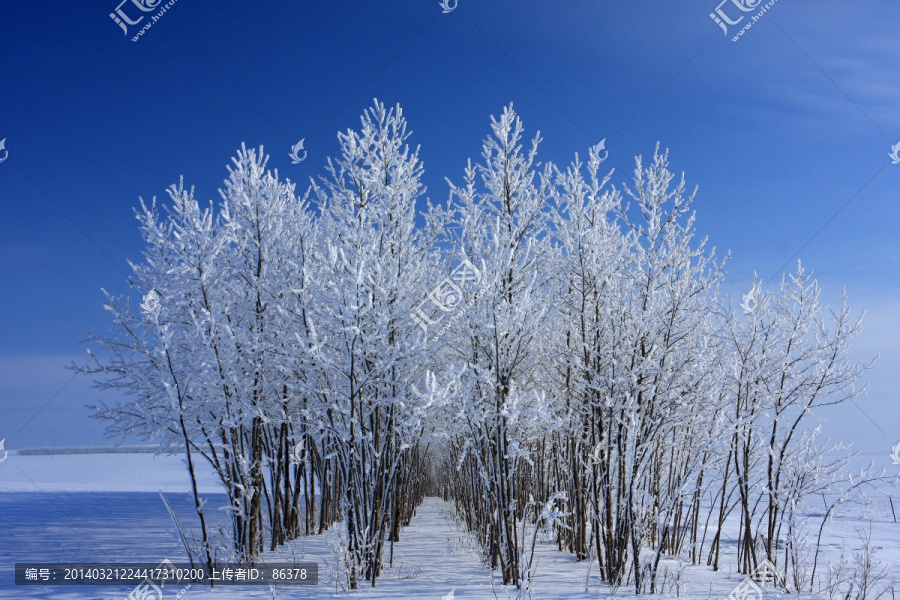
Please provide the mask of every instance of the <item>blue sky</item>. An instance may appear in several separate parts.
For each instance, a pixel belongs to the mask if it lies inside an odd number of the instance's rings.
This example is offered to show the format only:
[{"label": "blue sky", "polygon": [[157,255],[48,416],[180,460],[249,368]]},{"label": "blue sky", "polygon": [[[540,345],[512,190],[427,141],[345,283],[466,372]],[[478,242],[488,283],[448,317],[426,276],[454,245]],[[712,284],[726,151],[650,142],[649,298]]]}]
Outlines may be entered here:
[{"label": "blue sky", "polygon": [[[84,404],[100,397],[82,377],[73,378],[64,365],[85,360],[84,330],[105,331],[101,287],[124,294],[128,259],[139,260],[142,248],[132,210],[140,198],[160,197],[182,174],[203,199],[216,199],[231,156],[242,143],[266,146],[271,166],[303,188],[337,149],[336,132],[354,126],[373,98],[403,107],[426,168],[427,197],[443,203],[449,192],[444,176],[460,182],[467,157],[477,158],[491,117],[512,101],[530,133],[542,132],[541,160],[564,163],[605,137],[616,184],[629,179],[634,154],[650,155],[657,140],[670,149],[672,166],[697,187],[697,227],[720,252],[732,251],[726,292],[744,294],[755,271],[771,285],[799,259],[818,276],[826,300],[834,305],[845,287],[854,309],[868,313],[853,356],[861,359],[880,354],[879,369],[868,376],[869,394],[858,403],[826,414],[825,433],[879,453],[900,441],[900,356],[898,204],[900,169],[887,155],[900,138],[900,4],[779,0],[735,43],[709,18],[719,0],[618,2],[509,0],[460,0],[454,11],[443,15],[437,0],[374,2],[205,2],[178,0],[134,43],[130,39],[149,18],[124,33],[110,17],[119,0],[88,3],[6,3],[0,22],[0,135],[9,153],[0,166],[0,430],[7,447],[101,443],[102,425],[88,419]],[[293,166],[287,151],[303,137],[308,159]],[[732,19],[747,14],[734,33],[757,11],[743,13],[731,2],[720,6]],[[142,13],[129,0],[120,7],[132,20]]]}]

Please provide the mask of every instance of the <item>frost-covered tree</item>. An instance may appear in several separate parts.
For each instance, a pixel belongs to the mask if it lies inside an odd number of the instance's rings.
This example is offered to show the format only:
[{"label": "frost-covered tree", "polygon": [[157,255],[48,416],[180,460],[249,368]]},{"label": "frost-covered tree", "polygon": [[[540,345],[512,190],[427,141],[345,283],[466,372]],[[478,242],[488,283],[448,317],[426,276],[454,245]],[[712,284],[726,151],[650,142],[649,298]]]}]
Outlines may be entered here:
[{"label": "frost-covered tree", "polygon": [[215,399],[206,396],[207,372],[195,366],[202,363],[214,327],[209,300],[216,276],[222,265],[221,256],[223,248],[220,221],[214,216],[212,208],[202,209],[189,190],[180,185],[168,189],[172,204],[166,217],[161,217],[154,202],[149,208],[142,202],[137,215],[142,236],[147,246],[144,263],[131,264],[135,274],[129,282],[142,296],[138,312],[133,311],[128,300],[107,294],[106,310],[111,314],[113,322],[109,337],[90,336],[106,351],[83,369],[86,373],[103,376],[96,380],[100,389],[122,389],[131,399],[114,407],[101,404],[96,407],[98,417],[108,420],[110,433],[134,434],[148,438],[158,437],[163,448],[182,448],[185,454],[195,506],[201,525],[203,548],[198,550],[210,565],[212,552],[202,501],[198,493],[195,460],[198,448],[205,440],[200,424],[215,405]]},{"label": "frost-covered tree", "polygon": [[598,149],[591,148],[586,166],[577,159],[563,172],[557,172],[554,192],[553,234],[559,245],[559,277],[553,291],[557,295],[558,325],[549,339],[560,394],[559,411],[565,419],[565,426],[552,438],[547,451],[563,468],[551,470],[546,479],[561,481],[558,486],[565,490],[569,515],[562,519],[569,528],[559,530],[560,545],[574,552],[579,561],[589,557],[593,533],[596,550],[601,547],[599,457],[592,454],[597,445],[598,420],[603,401],[601,360],[612,336],[608,316],[623,288],[622,258],[625,242],[615,221],[614,211],[621,199],[616,191],[604,188],[612,173],[602,177],[597,173],[603,160]]},{"label": "frost-covered tree", "polygon": [[[849,343],[861,331],[860,319],[852,317],[845,294],[838,312],[832,312],[829,320],[824,319],[825,308],[819,302],[820,291],[816,282],[798,263],[797,272],[782,279],[778,293],[763,292],[757,280],[749,295],[756,302],[743,321],[733,314],[723,332],[733,356],[733,375],[729,380],[732,438],[730,450],[739,497],[741,530],[739,564],[743,572],[751,572],[763,558],[778,565],[778,542],[796,505],[834,476],[834,469],[819,469],[822,457],[830,448],[816,441],[818,430],[814,424],[821,408],[854,399],[865,391],[855,384],[860,375],[873,365],[851,362],[848,357]],[[759,511],[763,514],[760,524],[754,522]]]},{"label": "frost-covered tree", "polygon": [[398,510],[405,506],[398,483],[406,462],[414,457],[423,416],[422,405],[413,387],[426,379],[420,365],[419,331],[409,318],[422,294],[421,282],[428,279],[431,245],[414,226],[416,200],[424,191],[421,180],[422,168],[417,152],[405,145],[409,135],[400,107],[389,109],[379,102],[363,114],[361,130],[340,134],[341,157],[328,163],[328,174],[314,190],[319,205],[321,237],[315,251],[316,276],[311,282],[309,362],[313,365],[308,392],[319,399],[314,424],[327,433],[338,456],[344,485],[343,514],[347,533],[349,584],[354,589],[363,577],[375,584],[388,534],[396,540],[400,520],[408,517]]},{"label": "frost-covered tree", "polygon": [[[230,269],[225,273],[229,307],[226,323],[232,335],[229,339],[230,362],[224,372],[228,382],[224,410],[219,416],[219,428],[226,431],[220,450],[236,483],[232,500],[241,536],[241,549],[254,556],[264,549],[264,502],[268,502],[269,522],[274,526],[273,543],[283,536],[283,499],[286,491],[280,484],[287,461],[287,425],[290,421],[295,380],[285,375],[292,372],[285,349],[294,336],[282,326],[284,315],[278,308],[295,298],[287,297],[300,277],[293,260],[307,232],[309,221],[303,204],[295,197],[293,184],[280,182],[276,173],[266,172],[266,157],[259,151],[242,149],[235,160],[222,194],[223,220],[228,241],[225,257]],[[266,471],[279,474],[269,479],[275,489],[266,489]]]},{"label": "frost-covered tree", "polygon": [[536,161],[539,133],[525,152],[522,148],[523,125],[510,105],[491,124],[492,134],[484,142],[481,164],[467,166],[464,186],[452,185],[445,223],[452,258],[476,265],[482,274],[477,288],[465,290],[464,314],[442,342],[448,364],[460,367],[460,384],[455,407],[465,439],[459,460],[470,475],[460,483],[474,487],[466,493],[477,502],[467,520],[483,539],[488,564],[501,570],[504,583],[520,583],[520,543],[516,523],[523,518],[525,496],[517,490],[516,468],[530,461],[528,443],[544,432],[553,420],[546,407],[546,390],[540,364],[544,356],[548,317],[553,309],[549,294],[554,273],[548,229],[549,217],[548,204],[552,170],[549,165],[541,169]]},{"label": "frost-covered tree", "polygon": [[[633,204],[620,205],[618,216],[625,240],[621,279],[611,309],[604,313],[610,335],[600,352],[600,372],[595,377],[602,382],[594,438],[600,492],[598,520],[607,524],[603,531],[607,541],[598,548],[599,559],[611,581],[620,582],[628,561],[632,564],[636,593],[653,590],[659,555],[667,536],[672,535],[673,519],[683,500],[689,497],[703,456],[715,432],[715,391],[717,350],[711,344],[715,324],[708,308],[715,302],[721,272],[712,252],[695,239],[694,219],[690,206],[694,195],[685,194],[684,178],[673,185],[674,174],[669,171],[667,155],[657,152],[646,170],[637,158],[633,186],[624,191]],[[647,543],[654,549],[655,559],[644,565],[640,554]]]},{"label": "frost-covered tree", "polygon": [[[134,400],[112,407],[102,406],[98,415],[111,421],[110,433],[162,436],[164,446],[171,446],[167,436],[173,433],[183,438],[199,513],[203,504],[196,493],[193,453],[206,459],[221,480],[231,502],[233,544],[229,553],[248,558],[262,552],[265,529],[282,532],[284,490],[276,486],[289,467],[283,452],[279,461],[271,454],[273,434],[288,421],[285,396],[290,380],[284,378],[284,353],[277,350],[288,334],[280,325],[275,305],[292,273],[287,257],[297,250],[291,245],[306,235],[311,223],[291,186],[266,171],[263,153],[242,149],[234,161],[219,210],[200,208],[192,193],[179,185],[168,190],[173,204],[166,218],[160,216],[154,205],[137,212],[147,246],[144,263],[134,264],[134,285],[144,294],[140,315],[133,315],[126,304],[109,302],[115,325],[111,338],[94,338],[109,351],[109,357],[87,368],[87,372],[111,376],[99,380],[101,387],[123,388]],[[271,494],[264,477],[268,471],[271,480],[279,493]]]}]

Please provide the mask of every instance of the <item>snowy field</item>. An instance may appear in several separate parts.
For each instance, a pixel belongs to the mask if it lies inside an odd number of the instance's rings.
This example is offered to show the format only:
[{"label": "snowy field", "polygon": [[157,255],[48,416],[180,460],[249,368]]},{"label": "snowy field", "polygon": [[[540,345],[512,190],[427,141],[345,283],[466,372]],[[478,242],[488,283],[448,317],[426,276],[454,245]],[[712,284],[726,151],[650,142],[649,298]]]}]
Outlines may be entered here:
[{"label": "snowy field", "polygon": [[[181,461],[178,457],[155,457],[151,454],[112,454],[37,456],[10,456],[0,467],[0,599],[125,600],[132,588],[107,586],[49,587],[17,587],[12,583],[14,562],[158,562],[165,558],[176,562],[186,557],[157,491],[163,490],[184,522],[191,523],[192,506]],[[302,538],[265,559],[319,563],[319,585],[314,587],[286,586],[274,590],[275,598],[309,598],[360,597],[376,599],[415,598],[441,599],[451,593],[460,600],[516,597],[516,590],[503,588],[480,563],[478,547],[454,520],[451,506],[435,498],[427,498],[393,550],[393,566],[387,568],[376,589],[366,588],[354,593],[343,592],[336,576],[336,533]],[[871,529],[875,558],[885,566],[888,579],[900,579],[900,525],[893,520],[887,496],[880,496],[876,506],[846,509],[826,531],[820,568],[838,556],[842,540],[851,549],[859,547],[859,533]],[[553,544],[539,538],[532,598],[597,598],[611,595],[611,591],[586,564],[556,550]],[[714,574],[709,568],[685,566],[679,577],[678,561],[667,560],[664,592],[656,598],[725,598],[744,578],[734,573],[732,552],[728,551],[723,570]],[[201,600],[272,599],[274,592],[267,587],[240,586],[214,589],[193,587],[180,597]],[[210,509],[221,508],[226,500],[208,475],[200,481]],[[627,598],[633,594],[623,587],[614,594]],[[817,524],[820,516],[810,509],[810,521]],[[890,469],[889,460],[881,457],[867,457],[883,463]],[[179,590],[174,589],[163,597],[174,599]],[[215,514],[225,523],[225,512],[211,511]],[[900,500],[900,490],[893,490],[895,501]]]}]

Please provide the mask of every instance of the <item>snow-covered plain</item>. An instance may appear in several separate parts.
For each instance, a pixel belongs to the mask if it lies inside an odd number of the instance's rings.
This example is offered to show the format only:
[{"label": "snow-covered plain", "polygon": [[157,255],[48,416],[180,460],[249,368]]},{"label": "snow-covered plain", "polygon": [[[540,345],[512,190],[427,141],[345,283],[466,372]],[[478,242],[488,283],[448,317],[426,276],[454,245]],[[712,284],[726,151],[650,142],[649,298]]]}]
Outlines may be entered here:
[{"label": "snow-covered plain", "polygon": [[[176,562],[186,557],[157,491],[163,490],[185,523],[191,524],[192,506],[183,465],[179,458],[141,454],[105,454],[46,456],[10,456],[0,467],[0,599],[125,600],[132,588],[111,586],[29,587],[13,585],[13,564],[19,562],[158,562],[165,558]],[[477,543],[454,521],[452,507],[436,498],[427,498],[393,550],[393,561],[374,589],[365,587],[353,593],[343,591],[336,575],[335,533],[303,538],[264,558],[277,562],[295,560],[319,563],[319,584],[315,587],[283,586],[274,591],[275,599],[357,597],[381,600],[404,598],[443,598],[453,590],[454,599],[516,598],[516,590],[504,588],[480,562]],[[842,512],[826,530],[819,569],[838,556],[843,541],[850,551],[859,547],[859,533],[871,529],[875,558],[885,566],[887,579],[900,579],[900,524],[894,522],[886,494],[873,507],[853,507]],[[613,593],[584,562],[577,563],[572,555],[558,552],[550,541],[539,537],[535,559],[537,567],[531,597],[569,599],[606,597]],[[725,599],[744,578],[734,572],[731,542],[720,573],[703,566],[686,566],[678,577],[679,562],[671,558],[665,562],[664,592],[654,598]],[[194,586],[180,597],[201,600],[272,599],[273,591],[264,586],[220,587],[213,590]],[[201,479],[208,510],[220,526],[226,524],[225,512],[217,510],[227,502],[209,475]],[[815,527],[821,517],[812,509],[807,513]],[[886,457],[868,457],[895,469]],[[634,596],[627,588],[614,591],[616,596]],[[900,505],[900,489],[887,490]],[[165,600],[174,599],[179,590],[166,591]]]}]

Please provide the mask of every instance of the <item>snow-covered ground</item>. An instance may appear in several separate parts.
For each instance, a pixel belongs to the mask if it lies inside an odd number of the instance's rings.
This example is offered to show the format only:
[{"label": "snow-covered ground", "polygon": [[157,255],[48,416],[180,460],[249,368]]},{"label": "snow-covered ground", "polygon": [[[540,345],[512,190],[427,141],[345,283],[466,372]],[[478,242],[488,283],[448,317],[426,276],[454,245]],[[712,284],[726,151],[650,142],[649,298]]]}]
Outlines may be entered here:
[{"label": "snow-covered ground", "polygon": [[[103,454],[51,456],[9,456],[0,469],[0,599],[125,600],[132,588],[107,586],[51,587],[13,586],[13,564],[19,562],[151,562],[184,560],[184,552],[157,491],[162,489],[184,521],[191,524],[192,507],[181,458],[139,454]],[[378,600],[405,598],[441,599],[452,591],[458,600],[515,597],[517,591],[503,587],[480,562],[478,546],[453,519],[451,505],[429,497],[393,549],[393,565],[387,567],[376,588],[366,587],[351,595]],[[837,556],[843,540],[851,550],[859,547],[857,532],[871,530],[877,559],[886,566],[888,576],[900,580],[900,524],[895,523],[885,495],[877,506],[847,511],[826,530],[820,567]],[[611,596],[610,588],[598,580],[596,570],[555,549],[551,542],[538,539],[533,597],[569,599]],[[319,563],[319,585],[314,587],[286,586],[276,589],[276,599],[348,597],[336,576],[336,532],[298,540],[267,558]],[[667,560],[663,598],[681,597],[695,599],[726,598],[744,577],[735,574],[731,554],[717,574],[706,567],[686,567],[677,579],[678,561]],[[194,586],[181,598],[203,600],[272,599],[274,593],[267,587],[221,587],[211,590]],[[226,503],[210,475],[202,480],[208,511],[219,524],[225,524],[225,513],[219,509]],[[173,599],[178,590],[166,591],[165,600]],[[622,588],[615,595],[627,597],[633,594]],[[900,504],[900,490],[893,490],[896,505]]]}]

